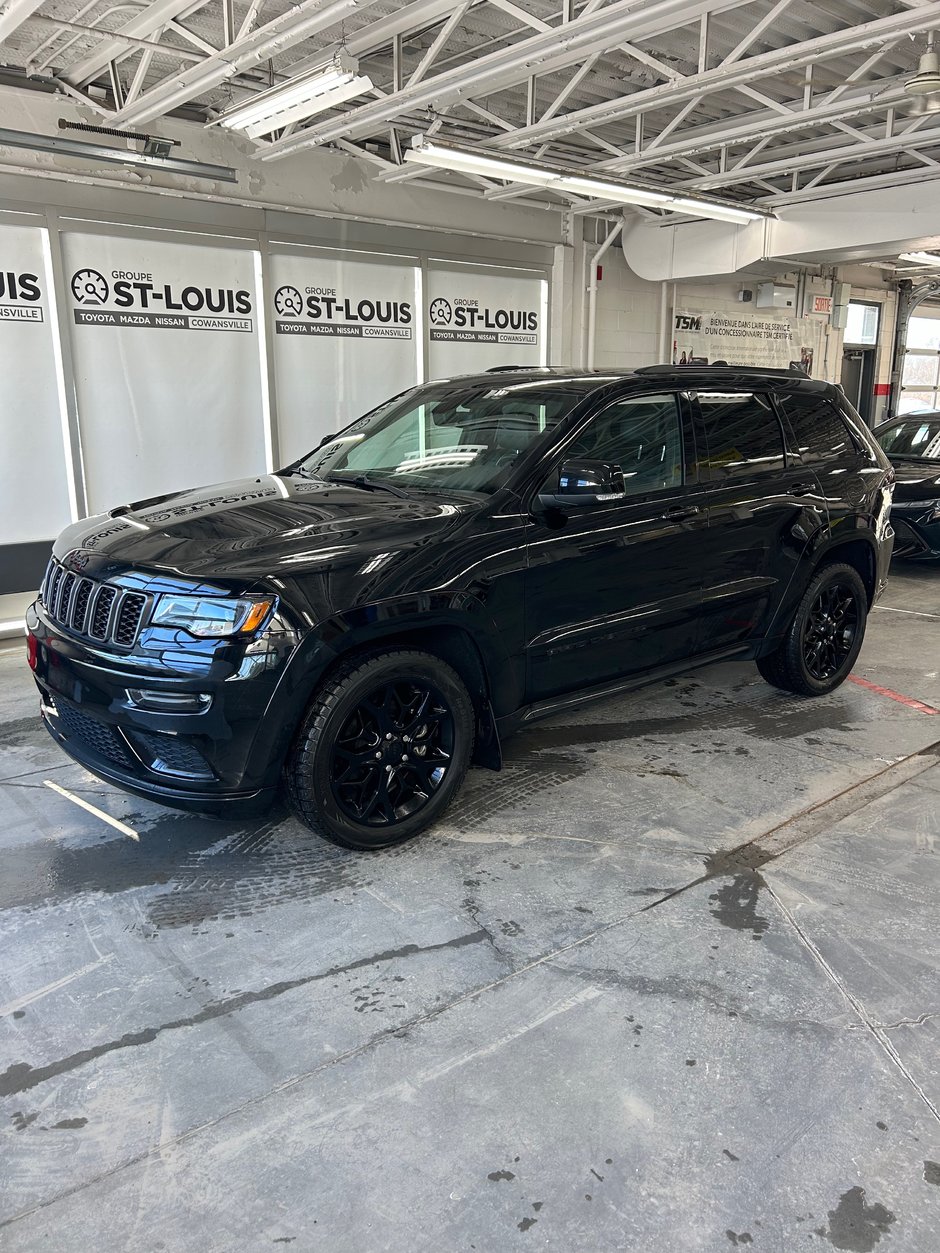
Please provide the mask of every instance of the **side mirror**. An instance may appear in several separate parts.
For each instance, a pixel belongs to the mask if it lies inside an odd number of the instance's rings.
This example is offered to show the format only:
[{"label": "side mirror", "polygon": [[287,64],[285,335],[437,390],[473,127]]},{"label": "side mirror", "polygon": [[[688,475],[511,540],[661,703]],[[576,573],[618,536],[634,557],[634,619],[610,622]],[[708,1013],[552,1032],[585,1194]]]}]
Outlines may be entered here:
[{"label": "side mirror", "polygon": [[539,503],[543,508],[565,510],[605,504],[623,498],[626,493],[623,471],[619,465],[595,460],[579,459],[564,462],[558,471],[557,480],[554,476],[543,485],[538,497]]}]

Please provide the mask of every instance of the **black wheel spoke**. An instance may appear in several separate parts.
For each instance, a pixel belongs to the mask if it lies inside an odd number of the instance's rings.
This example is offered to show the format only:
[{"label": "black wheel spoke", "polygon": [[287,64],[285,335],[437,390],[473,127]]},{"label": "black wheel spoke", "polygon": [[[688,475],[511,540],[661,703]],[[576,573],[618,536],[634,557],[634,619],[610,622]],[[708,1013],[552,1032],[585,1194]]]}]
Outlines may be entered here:
[{"label": "black wheel spoke", "polygon": [[834,583],[819,592],[807,616],[803,634],[803,660],[809,674],[819,682],[825,682],[837,676],[851,654],[858,634],[860,615],[855,595],[851,589],[843,584]]},{"label": "black wheel spoke", "polygon": [[451,762],[454,747],[455,731],[454,715],[441,692],[431,684],[411,679],[385,683],[367,694],[347,718],[333,746],[331,782],[334,799],[349,818],[362,825],[388,827],[402,822],[427,804],[442,782]]}]

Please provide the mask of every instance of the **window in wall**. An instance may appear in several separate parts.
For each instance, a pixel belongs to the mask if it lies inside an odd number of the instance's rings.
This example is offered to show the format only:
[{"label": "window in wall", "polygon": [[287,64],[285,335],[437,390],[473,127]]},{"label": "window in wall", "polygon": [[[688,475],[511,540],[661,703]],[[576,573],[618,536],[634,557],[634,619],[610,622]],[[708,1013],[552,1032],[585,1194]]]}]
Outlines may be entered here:
[{"label": "window in wall", "polygon": [[922,316],[912,316],[908,325],[907,346],[901,373],[901,388],[898,404],[898,413],[914,413],[940,409],[940,317]]},{"label": "window in wall", "polygon": [[849,301],[847,319],[843,342],[850,345],[872,346],[877,344],[879,331],[881,306],[877,304],[857,301]]},{"label": "window in wall", "polygon": [[745,476],[756,472],[785,468],[782,430],[767,396],[753,393],[703,393],[698,394],[708,455],[699,461],[701,477],[712,481]]},{"label": "window in wall", "polygon": [[565,454],[566,460],[591,459],[619,465],[623,471],[626,493],[638,495],[680,485],[683,479],[682,432],[676,395],[629,397],[617,401],[595,419]]}]

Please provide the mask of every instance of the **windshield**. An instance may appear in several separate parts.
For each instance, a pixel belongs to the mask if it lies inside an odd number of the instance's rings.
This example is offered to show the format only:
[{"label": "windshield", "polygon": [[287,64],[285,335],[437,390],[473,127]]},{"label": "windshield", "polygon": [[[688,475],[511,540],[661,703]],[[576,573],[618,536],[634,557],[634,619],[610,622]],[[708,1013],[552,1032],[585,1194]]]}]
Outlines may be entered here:
[{"label": "windshield", "polygon": [[419,387],[382,405],[323,443],[293,469],[297,472],[338,481],[361,478],[405,488],[491,493],[504,483],[518,458],[571,411],[584,395],[598,386],[597,378],[503,385],[455,381]]},{"label": "windshield", "polygon": [[911,416],[893,424],[878,433],[877,438],[882,448],[889,457],[922,460],[940,460],[940,414],[931,415]]}]

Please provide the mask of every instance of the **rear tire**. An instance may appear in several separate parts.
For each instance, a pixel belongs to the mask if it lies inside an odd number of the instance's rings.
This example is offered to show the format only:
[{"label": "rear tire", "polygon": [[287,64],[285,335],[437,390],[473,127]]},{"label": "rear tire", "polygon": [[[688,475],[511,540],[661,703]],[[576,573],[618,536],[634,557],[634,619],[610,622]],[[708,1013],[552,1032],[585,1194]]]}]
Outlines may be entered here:
[{"label": "rear tire", "polygon": [[473,750],[475,723],[473,703],[459,675],[445,662],[428,652],[394,647],[382,652],[356,656],[337,669],[315,694],[284,769],[292,810],[316,833],[339,846],[359,850],[381,849],[414,837],[440,818],[463,782]]},{"label": "rear tire", "polygon": [[824,565],[815,575],[803,596],[782,642],[773,652],[757,660],[757,668],[764,679],[778,689],[806,696],[825,695],[840,686],[850,672],[857,658],[864,639],[868,608],[867,591],[856,568],[843,563]]}]

